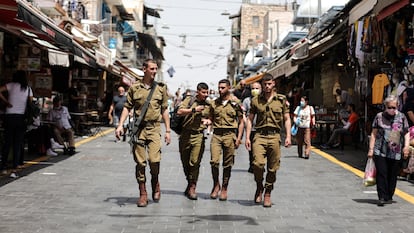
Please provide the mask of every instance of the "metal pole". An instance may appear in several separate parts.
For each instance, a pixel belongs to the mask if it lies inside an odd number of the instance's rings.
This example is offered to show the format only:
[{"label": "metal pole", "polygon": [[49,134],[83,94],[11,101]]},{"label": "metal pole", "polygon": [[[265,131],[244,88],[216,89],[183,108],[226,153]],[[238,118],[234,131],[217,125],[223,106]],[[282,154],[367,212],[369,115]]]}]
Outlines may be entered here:
[{"label": "metal pole", "polygon": [[270,56],[268,57],[273,57],[273,30],[270,26],[269,28],[270,40],[269,52],[270,50]]},{"label": "metal pole", "polygon": [[275,20],[276,25],[276,29],[277,41],[276,40],[277,46],[277,51],[276,53],[280,52],[279,51],[279,46],[280,40],[279,36],[280,38],[279,29],[279,20]]}]

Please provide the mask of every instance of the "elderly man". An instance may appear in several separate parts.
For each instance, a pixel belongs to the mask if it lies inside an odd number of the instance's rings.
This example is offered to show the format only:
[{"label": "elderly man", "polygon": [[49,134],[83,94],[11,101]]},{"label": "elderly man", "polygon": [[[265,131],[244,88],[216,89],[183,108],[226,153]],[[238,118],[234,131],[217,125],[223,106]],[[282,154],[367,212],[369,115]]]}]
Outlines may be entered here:
[{"label": "elderly man", "polygon": [[[124,104],[125,104],[126,100],[125,90],[123,86],[119,86],[118,89],[118,95],[114,96],[108,112],[108,115],[109,123],[114,125],[116,129],[117,128],[119,124],[119,120],[121,116]],[[128,131],[127,130],[128,123],[126,120],[123,125],[124,131],[124,132]],[[123,141],[126,141],[126,133],[123,134],[123,135]]]},{"label": "elderly man", "polygon": [[60,97],[56,96],[53,100],[53,109],[49,111],[47,119],[52,122],[53,122],[52,126],[54,134],[59,144],[65,145],[64,141],[64,137],[66,137],[68,141],[68,146],[65,150],[65,154],[73,155],[75,152],[74,131],[70,123],[71,117],[69,113],[68,108],[62,105],[62,101]]}]

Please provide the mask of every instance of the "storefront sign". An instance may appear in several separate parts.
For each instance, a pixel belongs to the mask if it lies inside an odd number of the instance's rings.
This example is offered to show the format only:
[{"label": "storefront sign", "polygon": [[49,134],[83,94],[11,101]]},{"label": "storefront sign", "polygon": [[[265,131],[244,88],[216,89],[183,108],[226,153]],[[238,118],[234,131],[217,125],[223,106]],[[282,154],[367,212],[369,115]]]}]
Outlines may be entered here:
[{"label": "storefront sign", "polygon": [[39,58],[19,58],[18,64],[17,67],[18,70],[33,71],[39,71],[41,67],[41,59]]},{"label": "storefront sign", "polygon": [[53,85],[52,77],[46,74],[39,74],[35,76],[34,84],[34,88],[35,96],[44,96],[51,97],[52,89],[52,83]]}]

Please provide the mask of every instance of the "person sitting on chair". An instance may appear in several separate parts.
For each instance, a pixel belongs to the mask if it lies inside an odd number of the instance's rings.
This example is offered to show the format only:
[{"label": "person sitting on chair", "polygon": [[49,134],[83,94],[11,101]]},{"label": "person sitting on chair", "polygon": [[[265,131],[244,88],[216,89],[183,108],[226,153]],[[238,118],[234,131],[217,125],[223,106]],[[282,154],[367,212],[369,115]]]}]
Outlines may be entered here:
[{"label": "person sitting on chair", "polygon": [[348,104],[347,106],[347,110],[350,114],[348,120],[346,121],[343,119],[341,119],[343,126],[344,127],[340,128],[334,129],[327,143],[320,146],[324,149],[326,149],[334,147],[338,147],[340,144],[338,137],[341,135],[348,134],[352,134],[357,128],[357,124],[359,117],[357,113],[355,111],[355,105],[353,104]]},{"label": "person sitting on chair", "polygon": [[56,96],[53,100],[53,108],[49,111],[47,119],[53,123],[53,131],[56,139],[59,144],[65,145],[63,137],[66,136],[69,145],[65,149],[65,154],[71,155],[75,154],[74,131],[70,123],[71,117],[68,110],[66,106],[62,106],[62,101],[60,97]]}]

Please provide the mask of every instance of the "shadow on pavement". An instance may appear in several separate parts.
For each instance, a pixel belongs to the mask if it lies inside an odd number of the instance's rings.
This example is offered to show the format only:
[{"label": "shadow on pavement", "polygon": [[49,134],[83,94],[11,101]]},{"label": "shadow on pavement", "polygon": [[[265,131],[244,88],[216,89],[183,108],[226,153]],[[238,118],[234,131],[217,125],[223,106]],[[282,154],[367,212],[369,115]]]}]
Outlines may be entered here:
[{"label": "shadow on pavement", "polygon": [[42,169],[53,165],[70,157],[72,157],[68,155],[64,155],[60,154],[59,155],[55,157],[45,156],[40,156],[30,155],[26,156],[26,158],[24,164],[21,168],[17,169],[18,178],[11,178],[9,177],[10,173],[10,168],[7,174],[1,174],[0,177],[0,187],[1,187],[16,180],[20,178],[31,174],[32,173]]},{"label": "shadow on pavement", "polygon": [[241,215],[204,215],[206,216],[200,215],[181,215],[177,216],[163,215],[156,215],[130,214],[109,214],[108,216],[112,217],[129,218],[133,217],[138,218],[143,218],[148,217],[146,218],[163,217],[175,217],[178,219],[188,218],[189,219],[188,223],[192,223],[199,222],[203,220],[214,221],[223,222],[221,221],[238,222],[245,222],[246,225],[259,225],[253,218]]}]

